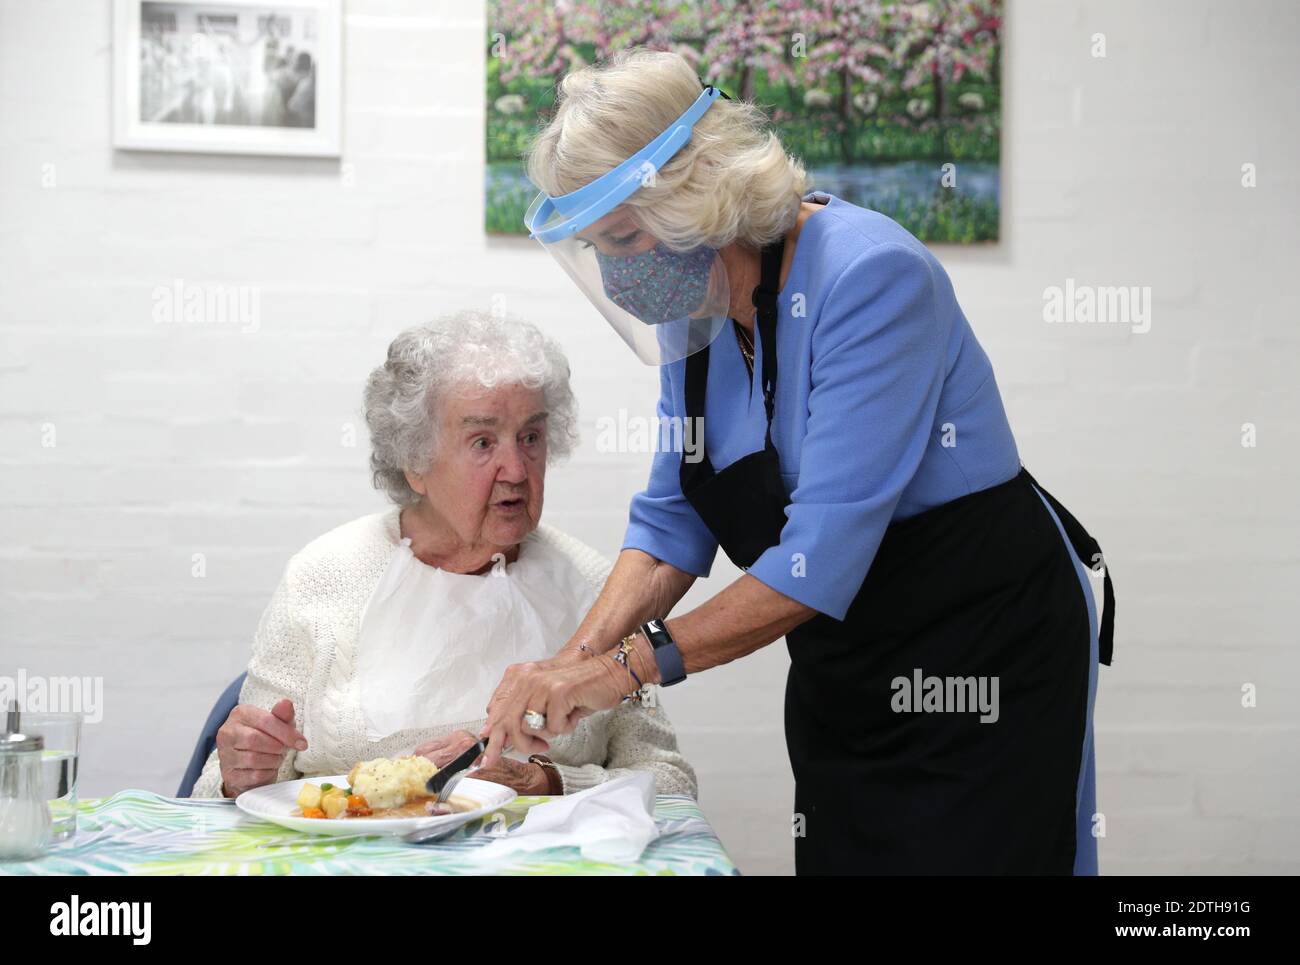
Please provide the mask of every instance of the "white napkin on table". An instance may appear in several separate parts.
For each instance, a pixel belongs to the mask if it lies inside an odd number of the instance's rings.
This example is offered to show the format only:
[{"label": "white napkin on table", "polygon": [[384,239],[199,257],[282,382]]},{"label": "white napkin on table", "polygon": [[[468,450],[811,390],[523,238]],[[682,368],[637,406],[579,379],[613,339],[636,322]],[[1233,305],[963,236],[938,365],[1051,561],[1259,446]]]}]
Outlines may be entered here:
[{"label": "white napkin on table", "polygon": [[659,834],[654,818],[655,786],[651,774],[643,772],[612,780],[571,795],[565,795],[530,809],[519,827],[475,852],[475,857],[492,860],[520,851],[528,852],[557,847],[578,847],[584,859],[603,862],[626,863],[638,860],[644,849]]}]

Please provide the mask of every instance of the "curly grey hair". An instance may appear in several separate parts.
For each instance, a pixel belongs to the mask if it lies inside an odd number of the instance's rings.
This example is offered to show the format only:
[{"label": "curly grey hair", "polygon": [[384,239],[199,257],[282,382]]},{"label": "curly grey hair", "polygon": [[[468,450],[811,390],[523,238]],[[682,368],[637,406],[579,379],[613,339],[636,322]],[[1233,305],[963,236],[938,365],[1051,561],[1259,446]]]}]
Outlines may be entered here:
[{"label": "curly grey hair", "polygon": [[501,385],[519,385],[542,390],[548,413],[546,438],[549,462],[567,456],[576,442],[576,403],[569,384],[570,366],[560,347],[529,322],[479,311],[464,311],[404,330],[390,343],[385,363],[371,371],[364,390],[364,412],[371,439],[370,463],[375,487],[383,490],[394,503],[411,504],[420,498],[406,482],[405,471],[425,473],[431,465],[437,441],[437,401],[464,385],[489,388]]}]

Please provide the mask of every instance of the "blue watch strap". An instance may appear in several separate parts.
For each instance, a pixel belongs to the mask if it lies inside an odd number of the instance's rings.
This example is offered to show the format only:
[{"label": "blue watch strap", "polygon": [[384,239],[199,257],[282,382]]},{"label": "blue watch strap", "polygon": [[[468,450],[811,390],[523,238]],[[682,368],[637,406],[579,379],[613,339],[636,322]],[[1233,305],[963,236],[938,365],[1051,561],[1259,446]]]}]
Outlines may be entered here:
[{"label": "blue watch strap", "polygon": [[640,630],[652,646],[655,660],[660,676],[660,686],[671,686],[683,681],[686,677],[683,661],[679,649],[661,620],[651,620],[641,626]]}]

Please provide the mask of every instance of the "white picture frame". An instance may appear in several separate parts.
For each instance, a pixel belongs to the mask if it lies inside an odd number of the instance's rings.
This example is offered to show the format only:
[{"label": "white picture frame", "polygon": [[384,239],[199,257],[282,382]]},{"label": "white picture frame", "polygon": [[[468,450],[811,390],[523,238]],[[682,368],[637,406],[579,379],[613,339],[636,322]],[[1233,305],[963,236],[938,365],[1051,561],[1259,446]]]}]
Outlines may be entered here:
[{"label": "white picture frame", "polygon": [[342,0],[114,0],[113,98],[114,108],[114,147],[125,150],[326,157],[341,156]]}]

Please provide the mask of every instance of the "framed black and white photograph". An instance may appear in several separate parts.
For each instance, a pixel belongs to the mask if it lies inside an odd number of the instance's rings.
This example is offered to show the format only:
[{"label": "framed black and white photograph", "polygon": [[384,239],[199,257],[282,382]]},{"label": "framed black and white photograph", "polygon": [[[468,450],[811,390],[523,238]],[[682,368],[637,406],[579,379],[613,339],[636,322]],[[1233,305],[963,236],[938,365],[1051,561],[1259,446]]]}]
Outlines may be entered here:
[{"label": "framed black and white photograph", "polygon": [[272,3],[196,0],[114,0],[115,146],[122,149],[337,157],[340,151],[341,0],[276,0]]}]

